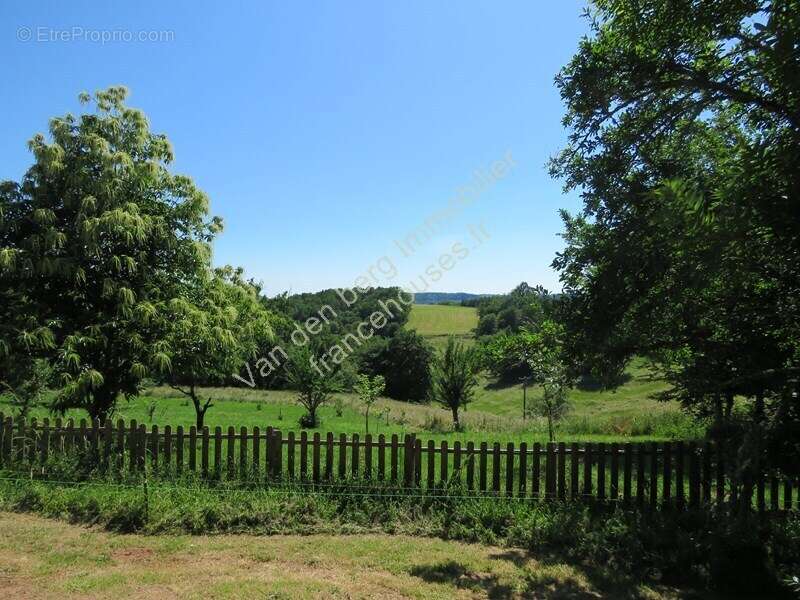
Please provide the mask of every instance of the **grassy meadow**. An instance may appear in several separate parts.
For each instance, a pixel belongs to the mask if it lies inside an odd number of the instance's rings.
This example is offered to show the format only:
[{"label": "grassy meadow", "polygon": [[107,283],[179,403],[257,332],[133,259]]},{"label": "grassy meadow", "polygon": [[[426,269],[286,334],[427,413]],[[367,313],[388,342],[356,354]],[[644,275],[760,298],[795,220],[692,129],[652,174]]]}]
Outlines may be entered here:
[{"label": "grassy meadow", "polygon": [[469,345],[474,342],[473,332],[478,323],[477,308],[451,305],[425,305],[415,304],[411,311],[407,327],[413,329],[426,338],[435,348],[440,348],[446,345],[447,338],[451,335],[456,337]]},{"label": "grassy meadow", "polygon": [[[693,437],[702,434],[702,428],[681,412],[676,403],[664,403],[649,398],[650,394],[664,389],[665,383],[651,378],[642,360],[631,365],[628,381],[615,392],[579,387],[569,391],[573,409],[557,431],[558,439],[572,441],[638,441]],[[547,441],[546,426],[542,419],[522,419],[523,390],[521,385],[498,386],[484,377],[474,400],[463,414],[464,432],[452,432],[450,412],[434,404],[422,405],[382,398],[371,408],[369,432],[375,435],[415,433],[426,439],[456,441]],[[304,410],[296,403],[296,392],[239,388],[203,388],[200,395],[213,398],[213,405],[206,414],[206,424],[212,429],[217,426],[278,427],[285,431],[300,431],[298,421]],[[178,391],[166,386],[146,388],[140,397],[119,403],[113,419],[136,419],[139,423],[189,427],[195,422],[194,410],[188,399]],[[474,309],[455,306],[415,305],[408,325],[436,343],[447,339],[445,333],[449,328],[464,339],[472,340],[472,329],[477,318]],[[341,433],[366,433],[364,409],[355,394],[342,393],[320,409],[321,425],[318,431]],[[36,407],[29,415],[40,419],[51,416],[44,407]],[[0,397],[0,412],[14,413],[7,399]],[[68,411],[65,417],[78,420],[87,416],[83,411]],[[529,387],[526,399],[531,400],[542,392],[536,387]]]}]

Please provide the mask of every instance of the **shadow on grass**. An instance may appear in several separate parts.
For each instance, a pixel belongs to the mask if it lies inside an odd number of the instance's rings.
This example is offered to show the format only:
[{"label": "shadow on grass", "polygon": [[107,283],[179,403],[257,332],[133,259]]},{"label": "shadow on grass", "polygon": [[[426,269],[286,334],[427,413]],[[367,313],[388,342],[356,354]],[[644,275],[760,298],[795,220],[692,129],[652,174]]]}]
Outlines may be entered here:
[{"label": "shadow on grass", "polygon": [[587,392],[597,392],[609,389],[626,384],[635,379],[631,373],[625,372],[612,381],[605,381],[588,374],[582,375],[578,380],[575,386],[579,390]]},{"label": "shadow on grass", "polygon": [[490,598],[510,598],[514,592],[509,586],[500,584],[498,577],[493,574],[471,572],[462,564],[452,560],[428,565],[421,565],[413,567],[410,571],[411,575],[420,578],[429,583],[440,583],[449,584],[461,589],[469,590],[474,592],[483,591]]}]

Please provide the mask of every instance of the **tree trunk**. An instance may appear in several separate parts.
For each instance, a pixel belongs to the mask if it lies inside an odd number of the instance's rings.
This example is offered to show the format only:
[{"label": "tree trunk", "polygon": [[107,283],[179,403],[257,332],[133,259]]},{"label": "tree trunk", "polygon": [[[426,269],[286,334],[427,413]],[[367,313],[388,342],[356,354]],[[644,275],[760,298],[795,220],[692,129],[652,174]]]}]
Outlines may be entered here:
[{"label": "tree trunk", "polygon": [[455,430],[460,430],[460,424],[458,412],[458,407],[456,406],[451,407],[451,408],[453,419],[454,426]]},{"label": "tree trunk", "polygon": [[196,430],[201,432],[204,427],[204,417],[210,403],[201,404],[200,400],[196,393],[194,381],[190,385],[189,394],[194,406],[196,414]]},{"label": "tree trunk", "polygon": [[553,421],[552,414],[548,413],[548,424],[549,438],[550,442],[554,442],[554,438]]}]

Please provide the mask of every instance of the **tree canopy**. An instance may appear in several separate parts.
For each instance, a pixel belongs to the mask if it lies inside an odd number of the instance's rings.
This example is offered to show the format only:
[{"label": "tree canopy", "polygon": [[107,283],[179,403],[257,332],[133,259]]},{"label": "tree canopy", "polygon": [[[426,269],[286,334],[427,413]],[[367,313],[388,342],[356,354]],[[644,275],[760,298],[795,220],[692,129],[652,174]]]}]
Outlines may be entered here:
[{"label": "tree canopy", "polygon": [[718,405],[719,394],[756,397],[758,407],[765,394],[777,394],[796,376],[800,349],[800,214],[797,195],[800,190],[800,5],[797,1],[595,0],[588,13],[593,31],[555,80],[568,109],[563,123],[570,129],[570,144],[551,162],[551,172],[582,193],[585,208],[578,216],[564,213],[566,248],[555,260],[565,286],[571,353],[606,375],[616,375],[637,352],[650,355],[674,387],[674,395],[701,412]]},{"label": "tree canopy", "polygon": [[49,359],[60,387],[56,408],[81,407],[95,418],[107,418],[119,395],[135,395],[144,377],[169,371],[172,363],[168,339],[170,304],[210,268],[210,242],[221,227],[221,220],[208,216],[208,198],[188,177],[172,174],[168,169],[174,154],[165,135],[152,133],[144,113],[125,105],[126,89],[116,86],[91,96],[82,93],[81,102],[94,104],[95,110],[77,117],[70,114],[50,120],[50,139],[37,133],[28,144],[35,161],[21,181],[0,183],[0,322],[0,361],[29,361],[38,355]]}]

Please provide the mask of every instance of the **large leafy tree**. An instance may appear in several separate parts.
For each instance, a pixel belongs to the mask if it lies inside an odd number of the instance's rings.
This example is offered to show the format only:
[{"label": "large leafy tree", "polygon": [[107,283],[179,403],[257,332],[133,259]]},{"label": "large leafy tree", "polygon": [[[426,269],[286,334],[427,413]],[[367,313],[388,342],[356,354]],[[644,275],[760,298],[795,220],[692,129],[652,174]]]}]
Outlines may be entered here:
[{"label": "large leafy tree", "polygon": [[81,407],[94,418],[106,419],[120,395],[135,395],[144,376],[170,370],[168,309],[173,300],[184,296],[188,287],[209,268],[209,244],[222,222],[208,216],[208,199],[188,177],[173,174],[167,169],[174,156],[166,136],[151,132],[145,114],[125,105],[126,89],[114,86],[93,96],[81,95],[82,103],[94,103],[95,110],[77,117],[70,114],[50,120],[50,138],[37,134],[28,144],[36,160],[21,181],[0,184],[0,291],[3,321],[0,330],[0,353],[11,360],[29,360],[39,354],[50,358],[61,387],[56,403],[56,408]]},{"label": "large leafy tree", "polygon": [[699,412],[719,411],[722,400],[740,394],[754,399],[754,415],[763,417],[765,398],[785,402],[800,359],[800,211],[797,206],[800,189],[800,5],[796,0],[753,1],[731,0],[595,0],[589,12],[593,30],[556,80],[567,106],[565,125],[571,129],[569,145],[550,163],[553,174],[564,178],[568,189],[580,189],[585,205],[581,215],[565,215],[567,248],[555,260],[565,286],[571,355],[609,375],[616,375],[634,353],[649,353],[674,386],[674,395]]},{"label": "large leafy tree", "polygon": [[211,396],[201,397],[198,386],[224,383],[232,374],[240,371],[245,362],[257,357],[259,351],[272,336],[270,317],[259,298],[257,289],[242,279],[242,270],[226,267],[209,272],[206,277],[199,278],[183,297],[173,299],[168,307],[170,327],[168,342],[171,370],[168,378],[171,385],[191,399],[196,413],[196,427],[203,428],[206,411],[213,405]]}]

